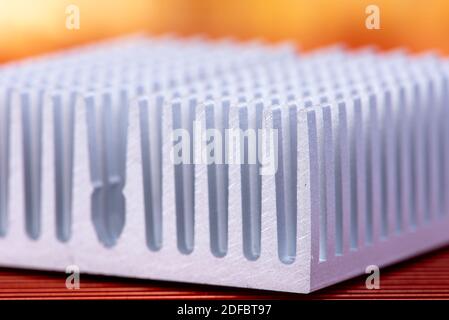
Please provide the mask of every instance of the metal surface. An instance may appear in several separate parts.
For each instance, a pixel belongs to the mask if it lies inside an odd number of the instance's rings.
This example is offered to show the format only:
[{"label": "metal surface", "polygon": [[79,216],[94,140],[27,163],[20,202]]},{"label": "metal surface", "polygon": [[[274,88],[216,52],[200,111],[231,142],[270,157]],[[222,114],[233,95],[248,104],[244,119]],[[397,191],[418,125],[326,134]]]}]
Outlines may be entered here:
[{"label": "metal surface", "polygon": [[366,277],[362,276],[308,295],[277,293],[264,291],[182,284],[167,282],[134,280],[110,277],[85,276],[81,275],[80,290],[68,290],[65,286],[66,274],[12,269],[0,269],[0,299],[449,299],[449,247],[382,270],[380,274],[380,290],[369,290],[365,288],[365,281]]}]

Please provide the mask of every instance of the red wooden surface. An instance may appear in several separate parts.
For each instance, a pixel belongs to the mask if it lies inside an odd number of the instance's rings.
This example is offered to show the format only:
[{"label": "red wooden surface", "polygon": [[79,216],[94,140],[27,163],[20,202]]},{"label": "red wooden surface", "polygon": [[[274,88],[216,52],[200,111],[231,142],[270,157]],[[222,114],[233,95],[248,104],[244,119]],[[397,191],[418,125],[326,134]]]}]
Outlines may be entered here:
[{"label": "red wooden surface", "polygon": [[77,290],[68,290],[65,286],[65,274],[46,272],[0,268],[0,299],[264,299],[268,298],[281,299],[449,299],[449,247],[385,269],[380,271],[381,288],[377,290],[366,290],[365,285],[365,277],[359,277],[309,295],[290,294],[273,292],[176,283],[81,275],[81,288]]}]

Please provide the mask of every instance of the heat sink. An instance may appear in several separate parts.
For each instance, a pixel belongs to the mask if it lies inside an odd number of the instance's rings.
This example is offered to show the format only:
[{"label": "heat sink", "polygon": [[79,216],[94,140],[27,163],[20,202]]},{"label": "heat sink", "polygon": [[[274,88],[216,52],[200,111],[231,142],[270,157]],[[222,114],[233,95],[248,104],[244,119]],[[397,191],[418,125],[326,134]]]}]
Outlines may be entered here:
[{"label": "heat sink", "polygon": [[302,53],[287,44],[270,45],[259,42],[214,41],[198,38],[132,36],[99,43],[10,64],[0,67],[0,265],[62,271],[73,264],[86,273],[307,293],[365,272],[367,265],[384,266],[449,243],[449,106],[448,61],[434,54],[411,55],[401,50],[379,53],[375,49],[349,50],[338,46]]}]

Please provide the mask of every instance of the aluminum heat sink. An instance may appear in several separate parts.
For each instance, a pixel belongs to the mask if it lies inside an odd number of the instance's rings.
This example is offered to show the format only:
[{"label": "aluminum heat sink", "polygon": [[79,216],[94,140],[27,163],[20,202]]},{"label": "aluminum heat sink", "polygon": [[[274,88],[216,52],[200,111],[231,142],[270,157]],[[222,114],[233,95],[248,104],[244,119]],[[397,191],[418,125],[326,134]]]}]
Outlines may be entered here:
[{"label": "aluminum heat sink", "polygon": [[373,50],[348,51],[338,46],[300,55],[288,45],[272,46],[256,42],[211,41],[202,39],[148,38],[139,36],[109,41],[4,66],[0,70],[0,265],[63,271],[70,265],[78,265],[80,272],[306,293],[363,273],[368,265],[384,266],[449,242],[449,124],[448,62],[432,54],[415,56],[399,51],[380,53]]}]

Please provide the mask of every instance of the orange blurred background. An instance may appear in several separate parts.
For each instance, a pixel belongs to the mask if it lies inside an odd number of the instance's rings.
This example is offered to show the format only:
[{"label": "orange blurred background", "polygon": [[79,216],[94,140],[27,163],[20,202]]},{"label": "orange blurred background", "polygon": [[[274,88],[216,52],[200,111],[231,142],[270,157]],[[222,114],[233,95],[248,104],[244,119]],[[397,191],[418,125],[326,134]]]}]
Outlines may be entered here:
[{"label": "orange blurred background", "polygon": [[[384,49],[403,46],[415,51],[427,49],[436,49],[444,53],[449,54],[449,0],[443,0],[239,0],[216,1],[212,0],[0,0],[0,61],[5,61],[116,35],[142,31],[157,34],[172,32],[184,35],[188,35],[201,33],[213,37],[231,36],[242,39],[257,37],[271,41],[294,40],[305,50],[328,44],[343,42],[353,47],[369,44],[374,44]],[[370,30],[365,27],[366,14],[364,9],[371,4],[376,4],[380,9],[380,30]],[[72,3],[80,8],[80,30],[70,30],[66,28],[66,7]]]}]

